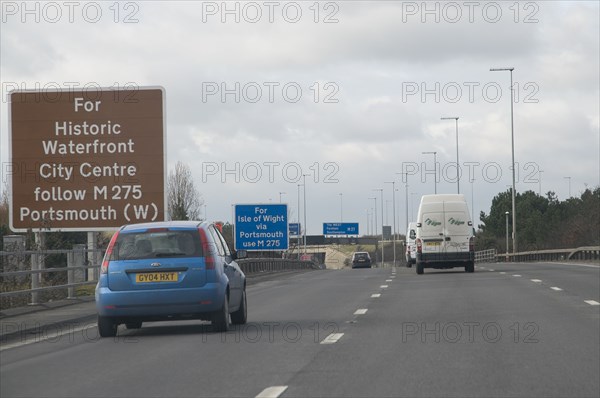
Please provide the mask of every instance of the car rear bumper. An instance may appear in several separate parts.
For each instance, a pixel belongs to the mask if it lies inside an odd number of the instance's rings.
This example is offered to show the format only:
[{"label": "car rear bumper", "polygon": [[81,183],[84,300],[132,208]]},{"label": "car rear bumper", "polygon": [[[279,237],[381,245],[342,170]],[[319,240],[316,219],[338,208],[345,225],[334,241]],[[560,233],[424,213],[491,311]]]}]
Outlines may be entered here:
[{"label": "car rear bumper", "polygon": [[474,261],[474,252],[447,252],[443,253],[416,253],[416,262],[423,264],[424,268],[438,268],[442,269],[444,268],[463,267]]},{"label": "car rear bumper", "polygon": [[222,307],[225,294],[225,288],[218,284],[206,284],[200,288],[120,291],[112,291],[108,287],[100,286],[96,287],[96,306],[99,316],[116,317],[137,317],[144,318],[177,316],[182,315],[190,316],[204,314],[216,311]]}]

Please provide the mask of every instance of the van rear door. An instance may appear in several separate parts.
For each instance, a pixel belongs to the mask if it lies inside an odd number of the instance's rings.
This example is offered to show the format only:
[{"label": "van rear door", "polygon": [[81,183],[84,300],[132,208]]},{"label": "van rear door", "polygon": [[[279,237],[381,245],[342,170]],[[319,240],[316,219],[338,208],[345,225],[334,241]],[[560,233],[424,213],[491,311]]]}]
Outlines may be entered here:
[{"label": "van rear door", "polygon": [[[443,252],[444,232],[444,213],[439,211],[432,211],[434,206],[426,206],[431,208],[431,210],[426,208],[422,215],[422,222],[420,234],[422,245],[422,254],[435,254]],[[439,210],[438,206],[437,210]]]}]

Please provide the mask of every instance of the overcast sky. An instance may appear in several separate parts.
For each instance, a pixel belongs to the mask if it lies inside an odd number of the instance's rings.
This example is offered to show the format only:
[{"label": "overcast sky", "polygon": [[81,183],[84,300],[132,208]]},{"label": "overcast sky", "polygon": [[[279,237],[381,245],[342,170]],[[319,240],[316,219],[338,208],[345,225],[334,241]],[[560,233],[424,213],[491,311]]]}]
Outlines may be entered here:
[{"label": "overcast sky", "polygon": [[[165,87],[167,109],[166,137],[168,170],[179,160],[189,165],[211,220],[231,221],[231,204],[288,202],[293,222],[297,216],[298,184],[305,173],[308,234],[322,233],[322,222],[360,222],[361,233],[367,233],[367,216],[377,200],[378,223],[381,227],[381,193],[373,189],[384,189],[385,224],[392,225],[392,185],[386,182],[396,181],[399,231],[404,232],[406,207],[404,182],[408,181],[409,219],[415,216],[420,195],[434,192],[433,155],[421,153],[437,151],[439,179],[437,193],[455,193],[456,138],[454,121],[439,118],[458,115],[459,140],[460,186],[478,220],[480,211],[489,212],[492,198],[511,184],[510,72],[490,72],[491,67],[514,67],[515,94],[514,119],[517,191],[533,190],[542,192],[555,191],[561,201],[569,196],[569,176],[572,196],[600,184],[599,95],[599,5],[598,1],[464,2],[339,1],[335,2],[226,2],[195,2],[115,2],[88,3],[30,2],[26,11],[22,2],[3,2],[0,43],[2,179],[7,178],[8,146],[7,93],[14,88],[133,85]],[[408,180],[403,180],[402,171],[409,171]]]}]

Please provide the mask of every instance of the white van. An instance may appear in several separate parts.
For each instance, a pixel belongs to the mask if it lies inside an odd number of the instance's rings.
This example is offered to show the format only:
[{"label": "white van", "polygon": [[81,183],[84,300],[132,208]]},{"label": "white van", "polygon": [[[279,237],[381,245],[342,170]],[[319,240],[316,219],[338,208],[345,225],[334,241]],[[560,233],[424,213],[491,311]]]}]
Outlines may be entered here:
[{"label": "white van", "polygon": [[410,268],[416,261],[416,243],[415,245],[417,224],[416,222],[409,222],[408,229],[406,233],[406,267]]},{"label": "white van", "polygon": [[458,267],[464,267],[466,272],[474,272],[474,240],[472,223],[468,207],[463,194],[439,194],[437,195],[426,195],[422,196],[417,219],[416,244],[417,249],[416,260],[417,274],[423,274],[425,268],[444,269]]}]

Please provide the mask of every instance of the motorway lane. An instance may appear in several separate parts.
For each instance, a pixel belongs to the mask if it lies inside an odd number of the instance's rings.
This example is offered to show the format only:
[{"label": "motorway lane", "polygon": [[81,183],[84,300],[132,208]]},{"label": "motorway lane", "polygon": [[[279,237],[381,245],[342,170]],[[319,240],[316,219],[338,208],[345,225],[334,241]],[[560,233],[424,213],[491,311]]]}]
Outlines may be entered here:
[{"label": "motorway lane", "polygon": [[319,343],[331,333],[340,330],[352,316],[353,307],[366,305],[370,300],[370,291],[377,288],[389,270],[374,270],[340,271],[317,271],[296,275],[290,278],[263,282],[248,287],[249,323],[242,330],[232,331],[223,335],[212,333],[209,326],[196,321],[171,323],[153,323],[135,332],[121,328],[118,339],[97,339],[92,328],[87,339],[80,333],[64,336],[53,342],[44,342],[2,351],[0,367],[0,392],[2,397],[21,396],[150,396],[254,396],[270,385],[290,378],[301,369],[307,366],[322,347]]},{"label": "motorway lane", "polygon": [[556,396],[597,397],[599,393],[600,352],[598,307],[561,300],[559,296],[536,285],[494,272],[484,271],[468,274],[457,271],[428,271],[422,276],[401,274],[389,287],[382,296],[337,344],[320,353],[309,369],[301,372],[288,383],[288,388],[282,396],[357,396],[441,396],[472,397],[505,396],[539,397]]},{"label": "motorway lane", "polygon": [[594,300],[600,303],[600,264],[586,263],[565,264],[561,263],[499,263],[497,264],[481,264],[486,270],[493,269],[499,272],[506,272],[511,274],[519,274],[523,278],[529,281],[533,279],[541,280],[540,284],[548,288],[557,287],[563,290],[566,294],[575,296],[585,300]]},{"label": "motorway lane", "polygon": [[[584,303],[581,298],[598,294],[598,289],[577,295],[577,285],[586,290],[595,270],[571,274],[565,269],[547,271],[561,281],[572,280],[568,290],[558,292],[524,277],[514,278],[509,265],[493,264],[471,275],[458,270],[444,271],[427,270],[423,276],[416,276],[414,269],[399,268],[394,278],[390,269],[367,269],[311,272],[284,279],[261,282],[248,288],[250,323],[242,329],[222,335],[210,332],[210,327],[199,322],[155,323],[136,331],[120,330],[120,338],[98,340],[92,328],[85,339],[79,331],[57,339],[2,351],[0,362],[0,392],[2,397],[29,396],[255,396],[269,386],[288,386],[282,396],[598,396],[600,368],[599,309]],[[331,333],[343,333],[339,341],[328,345],[319,344]],[[364,315],[354,315],[357,309],[367,309]]]}]

